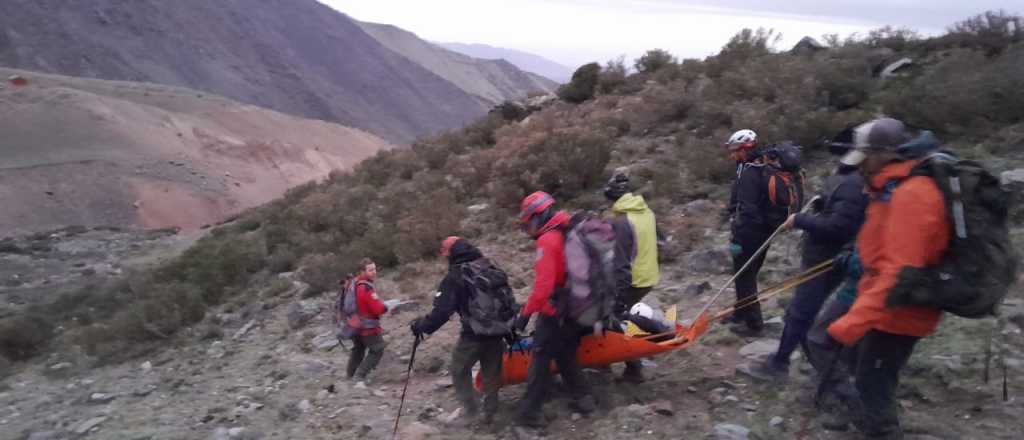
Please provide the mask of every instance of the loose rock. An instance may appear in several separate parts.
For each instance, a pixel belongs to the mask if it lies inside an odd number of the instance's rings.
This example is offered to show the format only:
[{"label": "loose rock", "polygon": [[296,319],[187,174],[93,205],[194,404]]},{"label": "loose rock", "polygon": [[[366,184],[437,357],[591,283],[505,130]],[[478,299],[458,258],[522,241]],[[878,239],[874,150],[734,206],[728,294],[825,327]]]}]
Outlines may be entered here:
[{"label": "loose rock", "polygon": [[750,430],[747,428],[740,425],[724,423],[722,424],[718,424],[714,426],[713,437],[716,440],[749,440]]},{"label": "loose rock", "polygon": [[73,430],[73,432],[80,435],[88,432],[94,428],[98,426],[109,418],[105,416],[99,416],[85,421],[76,426]]},{"label": "loose rock", "polygon": [[778,341],[769,339],[761,339],[746,345],[739,350],[739,355],[749,358],[762,358],[775,352],[778,347]]}]

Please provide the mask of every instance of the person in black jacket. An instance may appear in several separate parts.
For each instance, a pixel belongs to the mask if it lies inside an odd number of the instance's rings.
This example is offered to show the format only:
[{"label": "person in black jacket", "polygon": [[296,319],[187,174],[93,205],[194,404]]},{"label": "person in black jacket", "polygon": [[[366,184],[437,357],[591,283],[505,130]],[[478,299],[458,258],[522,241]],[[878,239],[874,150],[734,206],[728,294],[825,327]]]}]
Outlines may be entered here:
[{"label": "person in black jacket", "polygon": [[[770,198],[768,181],[776,169],[765,153],[756,160],[742,164],[735,184],[735,202],[731,228],[732,233],[730,251],[733,256],[733,271],[738,272],[749,260],[750,266],[735,279],[736,298],[738,302],[756,296],[758,290],[757,283],[757,276],[764,262],[767,250],[752,259],[753,255],[786,220],[791,207],[775,205]],[[734,325],[729,328],[732,332],[745,336],[757,336],[762,332],[764,324],[759,301],[737,310],[731,319]]]},{"label": "person in black jacket", "polygon": [[[865,181],[855,166],[839,165],[835,173],[826,180],[821,198],[822,202],[814,214],[803,213],[791,215],[784,224],[785,228],[803,230],[805,237],[801,259],[802,270],[806,270],[834,257],[849,243],[854,241],[864,220],[868,198],[864,191]],[[805,338],[824,302],[843,279],[844,273],[840,270],[832,270],[824,275],[800,285],[786,309],[784,330],[776,353],[764,361],[747,366],[741,366],[740,371],[758,379],[775,380],[788,377],[789,357],[797,347],[805,344]]]},{"label": "person in black jacket", "polygon": [[414,336],[418,337],[424,334],[432,334],[449,321],[452,314],[458,312],[462,323],[460,336],[452,354],[450,370],[456,394],[465,411],[467,422],[478,414],[477,398],[472,383],[472,366],[480,361],[484,390],[484,423],[491,424],[498,409],[498,390],[501,384],[502,357],[506,346],[503,336],[483,336],[475,334],[469,323],[469,304],[472,287],[464,280],[461,265],[484,258],[481,252],[468,241],[457,237],[448,237],[442,245],[441,254],[447,257],[449,262],[449,271],[441,283],[434,300],[432,310],[426,315],[413,321],[410,326]]}]

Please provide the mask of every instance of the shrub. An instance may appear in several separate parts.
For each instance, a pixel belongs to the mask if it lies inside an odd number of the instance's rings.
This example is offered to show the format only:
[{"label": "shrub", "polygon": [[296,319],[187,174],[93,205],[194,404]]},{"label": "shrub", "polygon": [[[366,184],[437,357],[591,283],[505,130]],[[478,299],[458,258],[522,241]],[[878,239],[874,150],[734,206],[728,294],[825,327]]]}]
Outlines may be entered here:
[{"label": "shrub", "polygon": [[624,63],[624,59],[621,57],[617,59],[608,61],[599,75],[598,82],[598,90],[603,94],[610,94],[614,92],[626,83],[627,72]]},{"label": "shrub", "polygon": [[989,56],[1000,53],[1014,43],[1024,41],[1024,20],[1021,16],[1001,11],[988,11],[955,24],[951,26],[947,35],[939,39],[944,43],[958,47],[982,49]]},{"label": "shrub", "polygon": [[8,318],[0,319],[0,355],[10,360],[14,361],[27,359],[39,352],[51,338],[53,330],[52,322],[41,315],[27,314]]},{"label": "shrub", "polygon": [[354,273],[358,263],[351,263],[344,261],[335,254],[314,254],[305,256],[300,263],[299,276],[300,279],[310,285],[311,293],[318,293],[328,291],[335,289],[340,281],[344,279],[345,275],[350,273]]},{"label": "shrub", "polygon": [[560,87],[557,93],[560,99],[571,103],[578,104],[593,98],[598,83],[601,67],[598,63],[590,63],[582,66],[575,71],[570,82]]},{"label": "shrub", "polygon": [[645,73],[652,73],[664,68],[677,64],[678,60],[667,51],[660,49],[654,49],[648,51],[639,58],[635,60],[634,66],[638,72]]}]

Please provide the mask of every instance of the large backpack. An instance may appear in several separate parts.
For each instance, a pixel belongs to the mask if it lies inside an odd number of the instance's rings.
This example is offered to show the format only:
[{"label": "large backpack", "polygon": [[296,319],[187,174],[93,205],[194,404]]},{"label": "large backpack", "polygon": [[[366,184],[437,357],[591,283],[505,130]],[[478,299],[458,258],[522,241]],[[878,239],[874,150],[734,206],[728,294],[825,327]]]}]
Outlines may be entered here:
[{"label": "large backpack", "polygon": [[356,290],[359,285],[364,285],[368,286],[372,289],[373,285],[366,281],[358,281],[354,279],[347,282],[343,287],[339,298],[336,304],[341,320],[338,324],[338,331],[337,335],[339,339],[350,340],[359,333],[359,330],[376,328],[380,325],[378,320],[361,317],[358,312],[357,294]]},{"label": "large backpack", "polygon": [[468,303],[468,316],[463,316],[474,333],[483,336],[501,336],[511,334],[516,311],[514,294],[508,282],[507,274],[484,257],[459,265],[463,279],[470,291],[470,297]]},{"label": "large backpack", "polygon": [[612,223],[601,219],[584,216],[575,220],[566,237],[565,246],[565,254],[567,269],[567,286],[563,310],[566,317],[584,327],[592,327],[599,330],[613,311],[616,299],[614,269],[615,232]]},{"label": "large backpack", "polygon": [[887,300],[887,306],[928,306],[968,318],[979,318],[993,315],[1017,277],[1018,258],[1009,238],[1007,222],[1010,197],[1001,189],[999,180],[978,163],[957,158],[946,153],[936,153],[926,158],[912,171],[912,175],[931,177],[943,194],[951,230],[949,246],[941,262],[935,266],[923,268],[904,267]]},{"label": "large backpack", "polygon": [[802,154],[799,146],[787,141],[774,146],[769,153],[779,161],[779,168],[767,164],[764,168],[767,179],[767,185],[769,201],[773,206],[786,209],[789,214],[797,213],[801,209],[804,197],[802,161]]}]

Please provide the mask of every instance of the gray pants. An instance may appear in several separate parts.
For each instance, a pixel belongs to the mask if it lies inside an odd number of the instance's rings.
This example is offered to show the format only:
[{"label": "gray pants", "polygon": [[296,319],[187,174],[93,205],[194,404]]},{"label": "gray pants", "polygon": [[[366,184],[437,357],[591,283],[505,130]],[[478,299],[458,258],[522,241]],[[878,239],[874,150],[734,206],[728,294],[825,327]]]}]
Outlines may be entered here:
[{"label": "gray pants", "polygon": [[452,354],[451,367],[451,375],[457,398],[469,414],[477,413],[477,403],[476,392],[473,386],[472,369],[473,365],[479,362],[483,381],[484,399],[484,413],[489,414],[495,414],[498,409],[498,392],[501,386],[502,360],[505,348],[505,342],[501,337],[493,338],[477,338],[461,335]]},{"label": "gray pants", "polygon": [[353,347],[351,351],[347,367],[347,376],[350,378],[365,379],[372,370],[377,366],[383,355],[386,344],[382,335],[360,336],[356,335],[353,339]]}]

